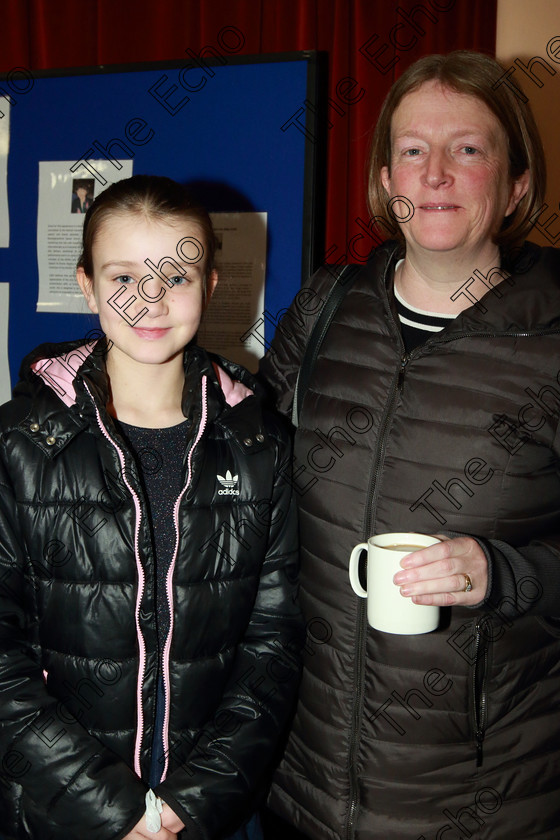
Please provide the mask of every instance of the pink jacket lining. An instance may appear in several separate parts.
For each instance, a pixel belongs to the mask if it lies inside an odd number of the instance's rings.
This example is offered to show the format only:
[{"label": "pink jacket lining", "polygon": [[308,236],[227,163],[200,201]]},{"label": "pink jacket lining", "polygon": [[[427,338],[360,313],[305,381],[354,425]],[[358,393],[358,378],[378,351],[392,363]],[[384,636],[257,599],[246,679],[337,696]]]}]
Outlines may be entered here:
[{"label": "pink jacket lining", "polygon": [[[84,345],[60,357],[39,360],[31,366],[33,371],[44,380],[68,407],[74,405],[76,398],[73,381],[79,368],[93,350],[97,342],[95,341]],[[229,406],[234,406],[247,397],[253,394],[252,390],[236,380],[232,380],[226,372],[214,362],[213,364],[214,369],[226,401]]]}]

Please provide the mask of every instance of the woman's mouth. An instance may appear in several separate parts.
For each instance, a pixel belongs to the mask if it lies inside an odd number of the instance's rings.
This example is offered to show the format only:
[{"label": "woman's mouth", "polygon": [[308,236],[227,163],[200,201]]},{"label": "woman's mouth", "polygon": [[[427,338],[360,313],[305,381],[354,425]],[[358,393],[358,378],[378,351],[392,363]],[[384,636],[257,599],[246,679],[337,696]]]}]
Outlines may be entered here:
[{"label": "woman's mouth", "polygon": [[460,209],[458,205],[450,204],[429,204],[427,205],[421,205],[419,209],[430,211],[444,211]]}]

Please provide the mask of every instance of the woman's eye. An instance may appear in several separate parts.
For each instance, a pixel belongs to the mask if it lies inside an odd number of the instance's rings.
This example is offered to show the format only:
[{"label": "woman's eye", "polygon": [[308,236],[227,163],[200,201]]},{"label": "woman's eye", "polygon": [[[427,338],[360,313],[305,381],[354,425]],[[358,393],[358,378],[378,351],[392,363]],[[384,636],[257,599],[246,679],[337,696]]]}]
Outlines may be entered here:
[{"label": "woman's eye", "polygon": [[115,278],[115,281],[123,285],[129,284],[134,282],[134,279],[129,275],[120,275]]},{"label": "woman's eye", "polygon": [[411,148],[413,149],[408,149],[404,151],[404,155],[407,156],[418,156],[421,152],[421,150],[417,148]]},{"label": "woman's eye", "polygon": [[465,146],[464,148],[463,146],[463,150],[467,155],[471,156],[477,154],[478,150],[475,148],[471,146]]}]

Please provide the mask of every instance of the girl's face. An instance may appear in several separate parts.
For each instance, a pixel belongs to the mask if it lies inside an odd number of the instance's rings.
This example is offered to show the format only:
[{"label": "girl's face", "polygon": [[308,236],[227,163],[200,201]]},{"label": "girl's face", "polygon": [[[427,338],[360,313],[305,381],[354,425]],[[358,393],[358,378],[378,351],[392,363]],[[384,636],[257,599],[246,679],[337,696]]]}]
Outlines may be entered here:
[{"label": "girl's face", "polygon": [[213,269],[206,282],[206,297],[204,291],[205,250],[200,227],[187,219],[151,220],[140,214],[115,214],[106,219],[97,231],[92,249],[94,276],[90,279],[81,268],[77,272],[77,279],[91,311],[99,315],[101,326],[110,343],[109,356],[112,364],[130,362],[151,365],[171,363],[181,364],[184,347],[196,336],[204,308],[217,283],[217,273]]}]

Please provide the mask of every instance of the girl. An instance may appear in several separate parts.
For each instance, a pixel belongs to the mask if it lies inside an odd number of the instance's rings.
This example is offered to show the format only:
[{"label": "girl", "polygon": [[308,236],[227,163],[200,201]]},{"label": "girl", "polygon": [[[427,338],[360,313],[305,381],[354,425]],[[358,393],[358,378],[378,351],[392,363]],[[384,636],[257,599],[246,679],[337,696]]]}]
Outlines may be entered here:
[{"label": "girl", "polygon": [[251,376],[238,366],[209,355],[192,343],[218,278],[213,266],[214,236],[207,212],[193,203],[183,186],[160,176],[136,176],[105,189],[86,214],[77,278],[90,310],[99,315],[104,339],[41,346],[24,361],[14,399],[0,408],[0,804],[2,830],[10,838],[69,840],[210,838],[227,836],[246,819],[263,788],[288,716],[299,673],[300,617],[294,602],[296,557],[287,436],[274,418],[263,413]]}]

